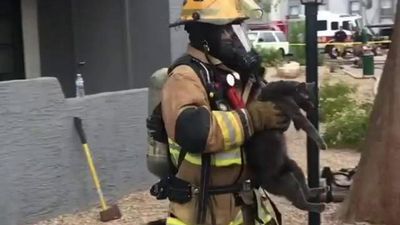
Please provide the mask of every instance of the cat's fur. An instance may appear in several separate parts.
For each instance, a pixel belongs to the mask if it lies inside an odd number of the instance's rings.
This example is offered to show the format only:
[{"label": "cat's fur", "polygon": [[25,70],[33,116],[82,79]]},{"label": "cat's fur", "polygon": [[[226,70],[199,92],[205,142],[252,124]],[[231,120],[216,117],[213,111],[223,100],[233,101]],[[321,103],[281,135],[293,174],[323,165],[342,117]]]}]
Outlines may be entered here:
[{"label": "cat's fur", "polygon": [[[249,166],[254,172],[254,182],[272,194],[286,197],[296,207],[302,210],[317,212],[322,212],[325,208],[325,204],[319,203],[312,203],[307,200],[326,191],[326,188],[314,188],[310,189],[307,185],[305,177],[302,170],[295,161],[289,158],[285,139],[284,132],[280,130],[266,130],[254,134],[245,145],[247,159]],[[293,121],[294,125],[297,130],[302,129],[314,140],[321,149],[326,149],[326,145],[316,129],[305,116],[301,113],[300,109],[307,111],[313,108],[307,89],[307,84],[293,81],[282,81],[271,83],[264,87],[259,97],[260,101],[272,101],[277,104],[288,117]]]}]

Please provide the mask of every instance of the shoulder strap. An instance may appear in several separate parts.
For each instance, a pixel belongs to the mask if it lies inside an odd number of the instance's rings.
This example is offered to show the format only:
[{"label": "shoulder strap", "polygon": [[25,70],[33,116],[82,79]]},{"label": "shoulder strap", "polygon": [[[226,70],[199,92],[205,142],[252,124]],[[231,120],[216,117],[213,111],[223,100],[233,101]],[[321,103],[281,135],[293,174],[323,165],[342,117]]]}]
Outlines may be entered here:
[{"label": "shoulder strap", "polygon": [[[186,65],[191,67],[195,72],[200,79],[203,85],[206,90],[209,100],[210,100],[210,94],[209,96],[210,90],[211,76],[211,72],[203,63],[189,55],[186,54],[176,60],[168,69],[168,73],[169,73],[175,68],[181,65]],[[176,167],[174,172],[176,175],[176,173],[179,169],[187,153],[188,152],[183,149],[181,149],[181,150],[178,157],[177,167]]]},{"label": "shoulder strap", "polygon": [[186,54],[175,60],[175,62],[168,68],[168,72],[169,74],[172,70],[181,65],[185,65],[189,66],[193,69],[200,79],[208,94],[210,90],[209,86],[210,86],[211,81],[211,75],[212,73],[202,62],[195,58],[187,54]]}]

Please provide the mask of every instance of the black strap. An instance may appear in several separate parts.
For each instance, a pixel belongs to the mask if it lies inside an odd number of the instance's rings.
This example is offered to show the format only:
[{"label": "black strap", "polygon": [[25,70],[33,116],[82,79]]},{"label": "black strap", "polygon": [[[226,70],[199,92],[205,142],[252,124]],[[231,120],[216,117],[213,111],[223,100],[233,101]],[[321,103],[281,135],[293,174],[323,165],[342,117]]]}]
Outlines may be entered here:
[{"label": "black strap", "polygon": [[[213,88],[210,82],[207,81],[207,73],[208,73],[210,77],[210,81],[214,79],[213,71],[209,68],[203,63],[199,60],[187,54],[186,54],[176,60],[168,69],[168,73],[170,73],[176,67],[181,65],[185,65],[189,66],[193,69],[200,79],[203,85],[203,86],[208,94],[211,92]],[[209,95],[208,97],[211,104],[212,102]]]},{"label": "black strap", "polygon": [[[168,69],[168,73],[169,73],[175,68],[178,66],[183,65],[187,65],[191,67],[193,69],[200,79],[203,85],[207,92],[208,94],[210,91],[209,85],[206,78],[206,74],[207,72],[211,74],[212,74],[211,71],[208,71],[208,68],[204,66],[200,65],[202,63],[200,61],[187,54],[186,54],[175,60],[175,61]],[[177,167],[173,170],[173,174],[176,174],[178,171],[187,153],[188,152],[183,149],[181,149],[178,158]],[[171,159],[170,152],[168,152],[169,156]],[[210,101],[210,96],[208,96],[208,97]],[[207,71],[204,70],[206,69]]]},{"label": "black strap", "polygon": [[218,187],[209,187],[209,189],[208,191],[210,195],[217,195],[231,193],[237,193],[241,192],[243,188],[243,184],[235,184],[231,185]]},{"label": "black strap", "polygon": [[209,185],[209,176],[211,165],[211,156],[208,152],[207,154],[202,154],[201,176],[200,188],[199,197],[198,213],[197,218],[197,224],[204,224],[206,219],[208,202],[209,196],[209,189],[208,191]]},{"label": "black strap", "polygon": [[179,153],[177,167],[177,169],[179,169],[187,153],[188,152],[183,149],[181,149]]},{"label": "black strap", "polygon": [[[187,65],[191,67],[196,73],[200,78],[203,82],[204,78],[203,79],[202,76],[201,68],[198,66],[196,66],[190,55],[188,55],[186,54],[175,60],[173,64],[168,68],[168,73],[169,73],[175,68],[178,66],[183,65]],[[179,154],[178,159],[177,166],[171,170],[172,174],[175,175],[178,171],[187,153],[184,149],[181,149]],[[171,159],[172,155],[171,157],[170,151],[168,151],[168,156],[170,160],[171,165],[173,165]]]},{"label": "black strap", "polygon": [[[214,92],[214,86],[211,84],[214,79],[213,70],[209,69],[201,62],[193,57],[189,55],[185,55],[180,58],[169,68],[168,72],[179,65],[187,65],[191,67],[196,73],[200,79],[208,95],[207,96],[212,108],[215,107],[215,103],[210,94],[212,92]],[[208,201],[210,193],[209,185],[209,181],[211,165],[211,155],[207,153],[208,154],[202,154],[201,165],[201,179],[200,186],[198,211],[197,224],[203,224],[205,221],[207,213]],[[186,150],[181,149],[178,160],[178,164],[177,169],[178,170],[186,154]],[[237,189],[231,190],[230,188],[224,187],[226,188],[214,189],[212,193],[226,193],[226,191],[232,191],[236,193]]]}]

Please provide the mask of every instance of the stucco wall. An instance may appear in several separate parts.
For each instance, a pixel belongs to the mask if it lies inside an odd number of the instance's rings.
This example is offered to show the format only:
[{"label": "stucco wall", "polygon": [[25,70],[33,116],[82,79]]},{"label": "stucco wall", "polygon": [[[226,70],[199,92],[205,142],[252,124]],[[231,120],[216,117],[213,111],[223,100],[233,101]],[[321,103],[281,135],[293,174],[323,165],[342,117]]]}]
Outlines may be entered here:
[{"label": "stucco wall", "polygon": [[73,124],[73,116],[81,116],[83,122],[103,186],[106,198],[113,201],[125,194],[144,188],[156,180],[147,171],[145,160],[146,141],[145,122],[145,117],[147,113],[147,89],[142,89],[103,93],[85,97],[81,99],[65,99],[57,79],[53,78],[41,78],[28,80],[0,82],[0,131],[0,220],[2,225],[16,225],[25,224],[64,213],[86,208],[98,202],[97,197],[81,146]]}]

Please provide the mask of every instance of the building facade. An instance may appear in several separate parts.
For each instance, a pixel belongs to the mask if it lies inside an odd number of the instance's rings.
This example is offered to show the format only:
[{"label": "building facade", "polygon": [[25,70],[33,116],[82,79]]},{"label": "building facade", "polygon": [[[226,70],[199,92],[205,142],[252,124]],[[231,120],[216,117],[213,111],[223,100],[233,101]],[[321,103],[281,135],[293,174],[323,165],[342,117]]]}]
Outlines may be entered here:
[{"label": "building facade", "polygon": [[147,86],[148,76],[158,68],[168,65],[171,61],[171,34],[168,25],[170,14],[168,1],[150,0],[143,1],[123,0],[0,0],[0,81],[18,79],[26,79],[44,76],[58,77],[66,97],[74,96],[74,83],[79,61],[85,61],[86,65],[81,69],[85,82],[85,89],[88,94],[103,92],[145,87]]},{"label": "building facade", "polygon": [[[144,87],[148,87],[148,77],[157,69],[168,65],[185,51],[188,43],[186,33],[182,27],[169,29],[168,25],[178,19],[183,0],[170,0],[166,1],[154,0],[139,1],[129,0],[0,0],[0,81],[18,79],[26,79],[44,76],[58,77],[66,97],[75,97],[75,86],[74,82],[80,61],[85,61],[86,65],[81,69],[85,82],[85,89],[88,94]],[[365,10],[365,24],[380,24],[393,22],[397,0],[372,0],[369,9]],[[304,14],[304,9],[299,0],[272,0],[270,20],[283,20],[289,15],[295,15]],[[362,0],[324,0],[324,4],[320,8],[336,13],[353,14],[363,14]]]},{"label": "building facade", "polygon": [[[364,17],[364,24],[370,25],[379,24],[390,24],[394,22],[393,20],[396,12],[395,12],[397,0],[328,0],[323,0],[323,5],[319,6],[319,10],[327,10],[336,13],[341,14],[360,15]],[[271,10],[271,20],[284,20],[287,16],[291,16],[304,15],[304,7],[299,0],[273,0],[276,6],[276,7]],[[365,9],[365,17],[364,14],[363,9]]]}]

